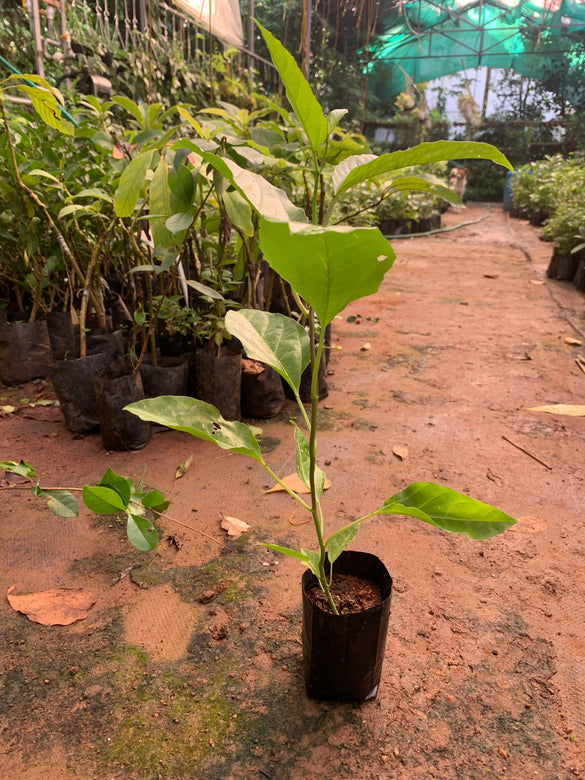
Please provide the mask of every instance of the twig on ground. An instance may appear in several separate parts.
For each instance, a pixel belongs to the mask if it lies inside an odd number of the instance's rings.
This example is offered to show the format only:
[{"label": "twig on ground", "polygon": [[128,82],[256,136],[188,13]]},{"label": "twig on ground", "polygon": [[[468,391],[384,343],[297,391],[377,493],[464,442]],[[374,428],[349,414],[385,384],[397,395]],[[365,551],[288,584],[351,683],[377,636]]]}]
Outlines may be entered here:
[{"label": "twig on ground", "polygon": [[128,567],[118,574],[114,580],[112,581],[111,586],[115,585],[130,574],[132,570],[141,566],[141,563],[134,563]]},{"label": "twig on ground", "polygon": [[549,470],[552,470],[552,466],[551,466],[534,454],[522,446],[513,441],[503,434],[502,437],[503,439],[536,461]]}]

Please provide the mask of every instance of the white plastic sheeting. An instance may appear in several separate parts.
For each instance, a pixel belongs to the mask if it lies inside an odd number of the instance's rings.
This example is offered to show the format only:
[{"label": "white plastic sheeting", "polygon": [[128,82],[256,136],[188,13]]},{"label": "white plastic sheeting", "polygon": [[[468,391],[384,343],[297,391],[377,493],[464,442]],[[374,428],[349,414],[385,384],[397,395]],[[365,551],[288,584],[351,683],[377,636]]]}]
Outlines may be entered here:
[{"label": "white plastic sheeting", "polygon": [[239,48],[244,48],[244,37],[239,4],[238,0],[174,0],[174,4],[194,19],[196,24],[224,42]]}]

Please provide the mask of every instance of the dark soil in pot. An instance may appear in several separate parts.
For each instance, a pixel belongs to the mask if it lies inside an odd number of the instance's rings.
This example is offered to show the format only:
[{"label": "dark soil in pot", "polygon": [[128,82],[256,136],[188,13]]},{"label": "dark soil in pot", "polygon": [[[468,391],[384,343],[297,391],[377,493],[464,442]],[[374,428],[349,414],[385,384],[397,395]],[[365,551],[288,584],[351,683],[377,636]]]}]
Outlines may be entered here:
[{"label": "dark soil in pot", "polygon": [[[332,597],[340,615],[364,611],[379,604],[383,601],[382,591],[378,585],[350,574],[336,574],[331,585]],[[308,598],[323,611],[333,614],[325,594],[316,582],[315,584],[307,588]]]},{"label": "dark soil in pot", "polygon": [[374,555],[361,552],[345,551],[334,564],[333,587],[343,598],[343,609],[354,610],[335,615],[328,609],[321,608],[321,596],[316,603],[311,595],[315,586],[319,587],[314,575],[308,570],[302,575],[303,614],[302,638],[303,648],[303,670],[307,694],[310,698],[346,700],[368,700],[376,697],[380,680],[389,621],[392,579],[383,563]]}]

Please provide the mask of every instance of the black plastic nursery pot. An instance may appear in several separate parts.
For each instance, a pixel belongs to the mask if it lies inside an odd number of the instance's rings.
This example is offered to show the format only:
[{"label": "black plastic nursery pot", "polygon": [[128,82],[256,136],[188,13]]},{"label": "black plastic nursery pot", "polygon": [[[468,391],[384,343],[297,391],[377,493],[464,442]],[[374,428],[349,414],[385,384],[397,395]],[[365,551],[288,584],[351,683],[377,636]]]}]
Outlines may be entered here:
[{"label": "black plastic nursery pot", "polygon": [[309,598],[306,590],[318,581],[310,570],[305,571],[302,578],[303,615],[302,620],[303,670],[307,696],[317,699],[366,701],[376,698],[380,681],[390,614],[392,579],[385,566],[379,558],[373,554],[353,551],[344,551],[334,563],[334,573],[353,575],[378,585],[381,589],[383,602],[369,609],[361,612],[337,615],[324,611]]},{"label": "black plastic nursery pot", "polygon": [[241,390],[241,410],[243,418],[254,418],[265,419],[278,415],[283,408],[285,403],[285,396],[283,383],[279,374],[272,368],[256,361],[244,359],[242,363]]},{"label": "black plastic nursery pot", "polygon": [[54,360],[62,360],[78,358],[80,353],[79,348],[80,341],[79,336],[79,325],[75,325],[69,311],[52,311],[47,314],[47,322],[52,353]]},{"label": "black plastic nursery pot", "polygon": [[203,348],[196,349],[196,397],[216,407],[226,420],[239,420],[241,416],[240,404],[241,400],[241,346],[235,345],[235,339],[233,344],[226,342],[222,344],[218,354],[217,347],[212,343]]},{"label": "black plastic nursery pot", "polygon": [[6,385],[14,385],[21,384],[36,378],[46,377],[53,359],[47,322],[43,320],[32,322],[16,322],[0,324],[0,378]]},{"label": "black plastic nursery pot", "polygon": [[49,375],[59,400],[67,429],[75,434],[87,433],[96,428],[99,424],[93,380],[94,376],[102,367],[110,362],[111,356],[105,353],[96,354],[70,360],[57,360],[50,366]]},{"label": "black plastic nursery pot", "polygon": [[140,372],[132,370],[129,364],[123,362],[105,366],[95,375],[93,380],[102,442],[105,449],[118,451],[142,449],[151,438],[151,427],[149,422],[145,422],[124,409],[126,405],[145,398]]},{"label": "black plastic nursery pot", "polygon": [[140,371],[145,397],[150,398],[166,395],[174,395],[183,396],[187,395],[188,373],[189,366],[186,358],[176,357],[162,357],[158,358],[157,365],[144,361],[140,367]]}]

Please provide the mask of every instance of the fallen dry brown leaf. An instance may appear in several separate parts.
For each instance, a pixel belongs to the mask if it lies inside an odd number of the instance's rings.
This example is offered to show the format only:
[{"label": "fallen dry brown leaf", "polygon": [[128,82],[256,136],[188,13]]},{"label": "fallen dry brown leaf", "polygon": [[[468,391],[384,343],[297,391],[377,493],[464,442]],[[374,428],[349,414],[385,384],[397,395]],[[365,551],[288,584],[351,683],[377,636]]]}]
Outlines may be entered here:
[{"label": "fallen dry brown leaf", "polygon": [[234,539],[239,538],[242,534],[250,529],[250,525],[244,521],[234,517],[224,516],[221,522],[221,528],[225,530],[230,538]]},{"label": "fallen dry brown leaf", "polygon": [[407,446],[397,445],[393,445],[392,450],[393,454],[401,460],[404,461],[408,456],[409,452]]},{"label": "fallen dry brown leaf", "polygon": [[[303,483],[296,473],[288,475],[281,480],[289,489],[299,494],[306,494],[310,493],[310,489]],[[269,493],[284,491],[284,488],[279,483],[264,492]],[[328,489],[332,484],[330,480],[326,478],[325,480],[324,489]]]},{"label": "fallen dry brown leaf", "polygon": [[70,588],[54,589],[30,594],[18,595],[12,594],[16,586],[11,586],[7,592],[7,599],[14,610],[22,612],[32,621],[46,626],[59,625],[69,625],[75,622],[86,618],[90,609],[96,602],[95,596],[90,592],[81,588]]},{"label": "fallen dry brown leaf", "polygon": [[585,416],[585,405],[554,404],[552,405],[546,405],[528,408],[529,411],[537,411],[568,416]]}]

